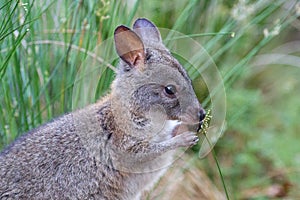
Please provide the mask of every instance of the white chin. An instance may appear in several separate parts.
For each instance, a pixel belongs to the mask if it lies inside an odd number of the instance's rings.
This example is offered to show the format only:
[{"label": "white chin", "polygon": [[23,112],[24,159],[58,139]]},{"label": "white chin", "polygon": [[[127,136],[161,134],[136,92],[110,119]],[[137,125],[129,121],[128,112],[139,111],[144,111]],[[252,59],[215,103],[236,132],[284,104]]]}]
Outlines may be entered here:
[{"label": "white chin", "polygon": [[167,120],[164,126],[164,130],[167,132],[172,133],[175,128],[182,123],[181,121],[177,120]]},{"label": "white chin", "polygon": [[159,142],[167,140],[172,138],[173,136],[173,132],[176,127],[181,124],[181,121],[175,120],[166,120],[162,128],[163,129],[160,129],[158,133],[154,136],[152,140],[156,142]]}]

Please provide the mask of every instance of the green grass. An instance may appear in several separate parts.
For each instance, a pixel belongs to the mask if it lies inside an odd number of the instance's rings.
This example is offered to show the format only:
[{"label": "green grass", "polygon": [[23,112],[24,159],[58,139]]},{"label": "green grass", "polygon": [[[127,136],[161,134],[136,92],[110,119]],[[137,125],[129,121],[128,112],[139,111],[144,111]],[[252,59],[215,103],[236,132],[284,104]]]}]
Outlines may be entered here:
[{"label": "green grass", "polygon": [[[300,96],[299,89],[298,70],[290,67],[286,71],[283,65],[269,66],[264,68],[254,67],[252,63],[258,54],[266,54],[279,45],[284,44],[289,36],[299,34],[291,24],[297,22],[297,6],[291,1],[289,8],[285,0],[267,1],[217,1],[177,0],[171,4],[167,1],[124,1],[103,0],[99,1],[87,0],[83,1],[59,0],[35,1],[37,0],[0,2],[0,150],[21,134],[53,118],[76,108],[95,101],[107,92],[114,75],[111,65],[116,66],[117,59],[105,60],[115,54],[113,45],[102,42],[112,37],[114,29],[119,24],[130,26],[137,17],[147,17],[159,27],[178,31],[200,43],[207,53],[197,52],[190,56],[190,60],[182,61],[193,81],[197,95],[206,108],[211,108],[211,99],[220,95],[223,84],[226,92],[226,131],[215,147],[230,197],[236,199],[244,197],[244,192],[254,188],[267,188],[272,185],[290,182],[294,184],[288,197],[297,197],[300,184],[296,169],[300,167],[297,131],[299,128],[299,111],[298,100]],[[223,83],[215,86],[213,90],[207,91],[205,80],[202,74],[207,73],[213,63],[208,59],[208,53],[215,62]],[[221,189],[216,163],[211,164],[208,159],[203,159],[203,168]],[[171,45],[177,34],[165,34],[165,43]],[[284,54],[293,55],[295,59],[299,57],[300,48]],[[278,171],[282,172],[280,181],[270,175]],[[89,94],[84,88],[85,84],[94,85]],[[85,75],[91,75],[90,82],[85,82]],[[200,146],[193,148],[196,157]],[[266,29],[271,33],[267,37],[263,34]],[[193,61],[198,64],[192,68],[189,63]],[[268,198],[263,193],[256,198]],[[280,31],[276,35],[276,27],[280,27]],[[183,51],[190,52],[187,46]],[[231,33],[235,33],[233,38]]]}]

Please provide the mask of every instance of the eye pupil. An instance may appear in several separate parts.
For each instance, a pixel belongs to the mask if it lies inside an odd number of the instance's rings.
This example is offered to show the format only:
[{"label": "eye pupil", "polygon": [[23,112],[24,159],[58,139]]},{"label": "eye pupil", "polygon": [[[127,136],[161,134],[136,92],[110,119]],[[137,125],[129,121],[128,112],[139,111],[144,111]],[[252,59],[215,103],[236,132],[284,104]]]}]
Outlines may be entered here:
[{"label": "eye pupil", "polygon": [[170,95],[174,95],[177,91],[176,92],[176,87],[173,85],[167,85],[165,88],[165,92]]}]

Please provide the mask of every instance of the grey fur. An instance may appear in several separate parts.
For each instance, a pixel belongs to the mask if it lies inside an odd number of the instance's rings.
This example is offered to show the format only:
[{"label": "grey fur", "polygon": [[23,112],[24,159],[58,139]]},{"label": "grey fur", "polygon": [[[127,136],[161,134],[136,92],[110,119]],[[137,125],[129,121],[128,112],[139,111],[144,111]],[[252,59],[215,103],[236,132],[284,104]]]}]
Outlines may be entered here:
[{"label": "grey fur", "polygon": [[[181,147],[188,147],[197,143],[197,137],[194,132],[178,133],[179,127],[189,123],[199,125],[199,118],[198,113],[202,109],[196,97],[186,72],[178,62],[163,45],[157,28],[149,21],[145,19],[138,19],[135,24],[134,32],[123,26],[117,28],[116,33],[125,33],[120,39],[115,35],[117,51],[122,58],[116,78],[112,86],[111,94],[94,104],[80,110],[67,114],[25,134],[4,150],[0,155],[0,199],[138,199],[143,191],[150,189],[171,164],[175,150]],[[176,86],[178,92],[173,96],[169,96],[163,91],[167,84],[172,84]],[[131,50],[138,47],[137,51],[127,53],[123,50]],[[123,43],[127,38],[132,44]],[[151,28],[151,31],[146,31],[142,28]]]}]

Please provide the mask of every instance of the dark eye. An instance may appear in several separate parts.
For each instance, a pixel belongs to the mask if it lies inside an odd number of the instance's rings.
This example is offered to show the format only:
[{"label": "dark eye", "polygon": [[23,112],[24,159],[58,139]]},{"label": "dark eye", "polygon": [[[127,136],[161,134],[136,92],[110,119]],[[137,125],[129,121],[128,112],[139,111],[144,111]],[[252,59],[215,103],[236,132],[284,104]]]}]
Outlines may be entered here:
[{"label": "dark eye", "polygon": [[167,85],[165,88],[165,92],[169,95],[174,95],[177,91],[175,86],[173,85]]}]

